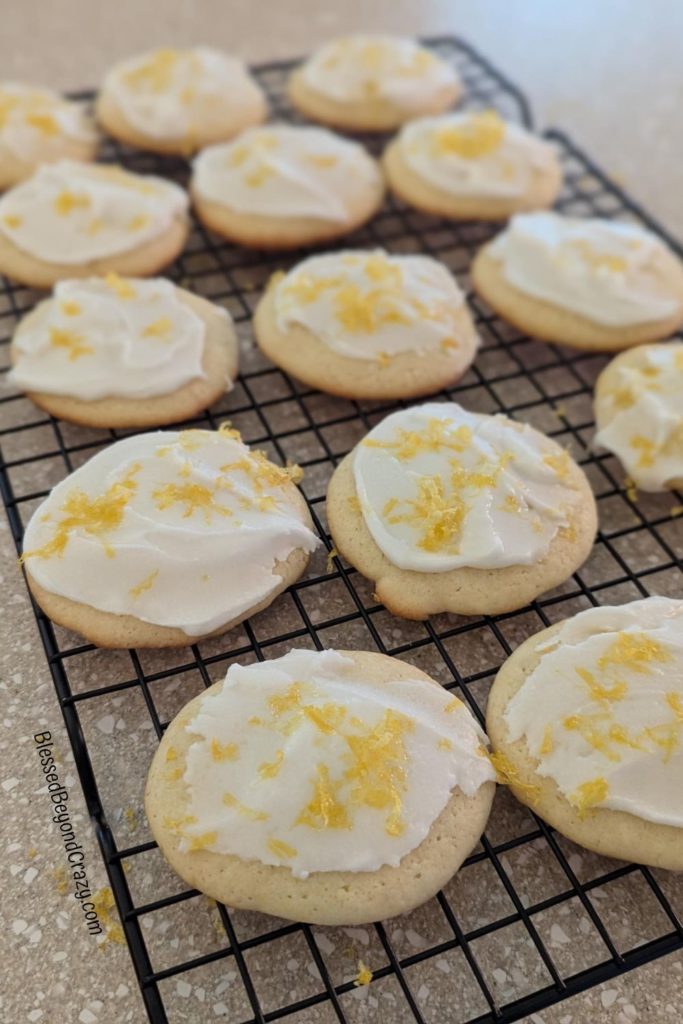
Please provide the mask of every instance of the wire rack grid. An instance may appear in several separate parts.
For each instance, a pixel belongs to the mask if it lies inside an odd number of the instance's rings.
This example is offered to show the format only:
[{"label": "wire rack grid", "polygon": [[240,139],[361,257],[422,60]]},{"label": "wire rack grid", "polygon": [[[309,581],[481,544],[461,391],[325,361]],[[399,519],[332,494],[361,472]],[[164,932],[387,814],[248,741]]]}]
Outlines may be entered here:
[{"label": "wire rack grid", "polygon": [[[169,275],[231,311],[242,340],[242,372],[234,391],[192,425],[214,428],[226,418],[278,461],[295,460],[306,469],[303,489],[326,550],[314,556],[307,574],[268,609],[223,637],[176,651],[101,652],[35,613],[85,794],[147,1009],[154,1024],[226,1019],[232,1022],[351,1022],[390,1019],[396,1022],[478,1024],[513,1021],[683,946],[680,893],[666,872],[605,860],[572,845],[500,790],[485,836],[456,877],[435,899],[409,916],[362,929],[322,929],[229,910],[186,888],[165,865],[143,821],[142,792],[148,761],[168,721],[196,692],[223,677],[230,662],[276,657],[293,646],[378,650],[410,661],[460,693],[481,721],[491,680],[510,651],[532,633],[587,606],[618,603],[649,594],[680,594],[683,521],[676,518],[682,495],[635,496],[612,456],[591,452],[591,387],[605,359],[531,341],[497,318],[475,295],[470,297],[483,343],[477,362],[457,386],[438,396],[484,412],[501,411],[532,424],[567,446],[585,467],[598,500],[602,526],[591,558],[567,583],[518,612],[489,618],[438,616],[423,624],[398,621],[375,602],[370,584],[330,551],[324,504],[327,481],[339,459],[396,403],[360,403],[331,398],[308,389],[267,363],[252,343],[248,321],[270,272],[301,257],[275,258],[234,248],[195,225],[188,246]],[[24,525],[51,486],[124,431],[90,431],[45,416],[20,395],[6,392],[0,400],[0,487],[18,550]],[[412,211],[390,198],[378,216],[345,244],[430,253],[446,263],[466,286],[471,258],[493,229],[478,223],[451,224]],[[550,132],[565,166],[565,187],[557,206],[568,214],[630,218],[666,234],[561,132]],[[460,70],[473,106],[494,106],[506,116],[531,124],[529,106],[519,91],[469,46],[450,37],[427,41]],[[104,155],[138,171],[156,171],[185,181],[187,165],[138,153],[108,141]],[[17,319],[34,305],[36,293],[5,281],[0,286],[1,333],[7,343]],[[255,69],[277,117],[296,120],[283,95],[290,64],[274,64]],[[373,970],[372,984],[360,990],[353,984],[359,958]]]}]

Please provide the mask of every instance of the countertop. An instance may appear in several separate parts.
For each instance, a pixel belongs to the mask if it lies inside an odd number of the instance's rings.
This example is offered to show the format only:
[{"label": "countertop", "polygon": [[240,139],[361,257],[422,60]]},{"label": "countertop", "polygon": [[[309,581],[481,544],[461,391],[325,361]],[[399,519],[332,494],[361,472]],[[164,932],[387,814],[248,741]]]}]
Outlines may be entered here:
[{"label": "countertop", "polygon": [[[578,0],[564,6],[542,0],[480,0],[476,4],[449,0],[378,0],[324,6],[313,0],[283,0],[278,4],[259,5],[250,0],[164,0],[154,4],[131,0],[103,3],[73,0],[52,4],[24,0],[5,9],[0,42],[1,77],[30,80],[67,90],[95,85],[110,63],[140,49],[159,44],[178,45],[208,41],[256,62],[295,55],[342,30],[381,29],[417,34],[456,33],[470,41],[527,92],[539,126],[562,126],[677,237],[683,237],[680,167],[683,160],[683,126],[679,114],[683,85],[680,41],[683,37],[683,5],[673,0],[644,4],[629,0]],[[0,940],[4,976],[0,1016],[8,1024],[54,1020],[62,1024],[144,1024],[146,1017],[114,910],[108,910],[109,893],[24,584],[18,572],[10,534],[4,518],[0,524],[1,582],[6,606],[0,623],[3,703],[0,785],[4,852],[1,867],[4,919]],[[682,1013],[683,954],[676,953],[527,1018],[537,1024],[623,1024],[677,1021]],[[82,914],[66,883],[63,852],[50,812],[33,736],[50,731],[61,778],[68,790],[71,818],[107,936],[99,942],[88,934]],[[219,998],[177,981],[178,1019],[196,1024],[219,1019],[226,1008]],[[364,991],[358,998],[358,1020],[385,1021],[387,1011]],[[285,967],[306,973],[307,963],[289,959]],[[300,1014],[294,1020],[329,1019]],[[109,718],[104,715],[99,728],[109,730]],[[348,939],[362,948],[363,936]],[[448,1018],[457,1024],[457,1010]]]}]

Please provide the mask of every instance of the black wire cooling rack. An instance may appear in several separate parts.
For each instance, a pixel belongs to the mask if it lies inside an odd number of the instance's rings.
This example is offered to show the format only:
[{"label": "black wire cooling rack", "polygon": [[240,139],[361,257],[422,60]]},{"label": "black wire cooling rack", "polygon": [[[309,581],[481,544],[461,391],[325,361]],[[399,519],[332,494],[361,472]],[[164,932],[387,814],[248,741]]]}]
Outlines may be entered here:
[{"label": "black wire cooling rack", "polygon": [[[176,651],[100,652],[35,612],[54,684],[149,1016],[155,1024],[226,1019],[232,1024],[286,1019],[299,1024],[366,1021],[472,1024],[513,1021],[683,946],[680,906],[672,875],[600,858],[570,844],[500,790],[483,840],[456,877],[434,900],[409,916],[362,929],[322,929],[229,910],[184,887],[164,863],[144,824],[141,789],[154,747],[169,719],[200,689],[222,678],[230,662],[277,657],[291,646],[376,649],[416,664],[461,693],[481,722],[489,685],[504,658],[523,638],[589,605],[618,603],[650,594],[681,595],[682,495],[635,495],[612,456],[591,453],[591,386],[605,359],[531,341],[496,317],[475,295],[470,297],[484,344],[475,365],[457,387],[441,394],[477,411],[500,411],[531,423],[568,447],[584,466],[596,493],[603,525],[590,559],[566,584],[518,612],[489,618],[436,617],[423,624],[393,619],[373,598],[371,585],[337,557],[314,556],[309,573],[265,611],[223,637]],[[232,247],[196,225],[186,250],[170,272],[173,278],[226,307],[236,320],[243,344],[242,372],[234,391],[193,425],[214,428],[228,417],[250,444],[265,447],[275,459],[298,461],[306,471],[303,487],[317,528],[329,551],[324,502],[327,480],[338,461],[394,404],[360,403],[331,398],[306,388],[269,364],[254,346],[248,329],[251,313],[270,272],[301,257],[273,257]],[[6,393],[0,400],[0,486],[18,550],[27,519],[51,486],[122,432],[80,429],[44,415],[22,396]],[[426,252],[445,262],[467,287],[470,259],[492,229],[479,223],[454,224],[418,214],[390,198],[378,217],[344,244]],[[633,218],[658,232],[683,256],[680,247],[561,132],[549,131],[564,163],[566,185],[557,206],[567,214]],[[474,106],[494,106],[506,116],[531,124],[530,108],[519,90],[464,42],[443,38],[428,41],[442,55],[456,63]],[[103,155],[139,171],[155,171],[185,180],[186,164],[138,153],[108,142]],[[33,307],[37,294],[5,281],[0,288],[2,335],[8,340],[18,317]],[[255,69],[277,117],[296,119],[283,96],[290,64],[272,64]],[[370,986],[353,985],[359,958],[374,972]]]}]

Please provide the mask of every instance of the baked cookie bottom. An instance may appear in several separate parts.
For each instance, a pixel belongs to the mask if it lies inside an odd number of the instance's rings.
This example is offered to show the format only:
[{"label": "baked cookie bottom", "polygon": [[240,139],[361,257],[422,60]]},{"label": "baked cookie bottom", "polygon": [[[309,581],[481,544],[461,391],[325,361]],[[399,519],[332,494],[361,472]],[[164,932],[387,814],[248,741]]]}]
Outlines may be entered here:
[{"label": "baked cookie bottom", "polygon": [[380,209],[384,196],[384,188],[381,184],[364,197],[360,197],[346,222],[342,223],[307,217],[285,217],[277,218],[237,213],[221,203],[204,199],[191,189],[192,198],[196,215],[206,227],[230,241],[248,248],[277,251],[322,244],[350,234],[368,221]]},{"label": "baked cookie bottom", "polygon": [[648,342],[668,337],[683,325],[683,268],[680,272],[681,311],[665,320],[623,327],[606,326],[549,302],[527,295],[507,282],[502,270],[500,261],[491,255],[487,245],[476,254],[471,271],[473,285],[478,294],[505,320],[522,332],[543,341],[558,343],[583,350],[600,351],[618,351]]},{"label": "baked cookie bottom", "polygon": [[64,264],[42,261],[16,246],[5,236],[0,233],[0,273],[22,284],[41,289],[50,289],[60,280],[98,276],[111,272],[124,276],[153,276],[176,259],[185,246],[189,230],[189,220],[183,216],[175,218],[168,230],[158,237],[124,253],[76,264]]},{"label": "baked cookie bottom", "polygon": [[512,767],[509,786],[515,797],[570,840],[600,855],[673,870],[683,870],[683,829],[647,821],[625,812],[601,808],[589,809],[582,818],[572,806],[552,779],[537,775],[538,760],[530,755],[523,737],[514,743],[509,741],[503,714],[510,701],[539,662],[541,657],[536,648],[539,643],[547,641],[561,629],[562,623],[557,623],[526,640],[507,660],[497,675],[489,695],[487,713],[487,731],[494,750],[504,756]]},{"label": "baked cookie bottom", "polygon": [[104,92],[98,96],[95,109],[96,118],[107,133],[126,145],[162,155],[171,155],[186,157],[209,145],[228,141],[247,128],[262,123],[267,115],[267,107],[265,99],[262,94],[260,102],[240,108],[233,108],[220,124],[207,125],[204,129],[196,129],[191,135],[179,138],[167,139],[151,136],[141,131],[127,121],[121,110],[111,96]]},{"label": "baked cookie bottom", "polygon": [[383,132],[395,130],[407,121],[419,117],[440,114],[453,105],[462,96],[462,86],[457,82],[442,88],[428,101],[417,107],[405,108],[378,97],[346,102],[332,99],[312,90],[306,83],[301,70],[295,70],[287,82],[287,96],[293,106],[310,119],[341,130],[367,132]]},{"label": "baked cookie bottom", "polygon": [[375,596],[392,613],[403,618],[422,620],[432,615],[445,612],[466,615],[493,615],[516,610],[565,581],[587,558],[592,548],[597,527],[597,512],[591,488],[582,470],[574,464],[570,465],[569,482],[580,492],[571,533],[557,534],[544,558],[535,564],[513,566],[497,569],[481,569],[465,567],[438,573],[428,573],[402,569],[393,564],[378,547],[366,525],[359,507],[352,467],[353,451],[342,460],[330,480],[327,496],[327,517],[334,545],[340,554],[364,576],[375,582]]},{"label": "baked cookie bottom", "polygon": [[478,338],[469,312],[464,305],[455,312],[458,336],[463,339],[458,348],[444,351],[439,348],[422,353],[405,352],[389,357],[387,361],[357,359],[337,353],[304,327],[295,324],[282,331],[277,327],[272,286],[264,295],[255,312],[253,324],[257,342],[262,351],[281,369],[314,388],[338,396],[351,399],[387,399],[414,398],[430,394],[456,384],[474,360],[478,344]]},{"label": "baked cookie bottom", "polygon": [[[290,869],[205,850],[183,853],[178,849],[179,839],[163,822],[182,813],[186,798],[181,775],[192,739],[184,728],[194,717],[206,693],[192,700],[169,725],[153,760],[147,780],[145,806],[152,833],[172,868],[190,885],[228,906],[275,915],[286,919],[324,925],[359,925],[407,912],[427,901],[453,876],[479,840],[487,822],[496,784],[485,782],[473,797],[468,797],[456,789],[422,843],[403,858],[398,867],[384,866],[373,872],[313,872],[305,880],[294,877]],[[389,656],[366,652],[339,651],[354,660],[364,679],[390,686],[392,679],[424,679],[429,685],[440,685],[416,668]],[[168,779],[167,750],[172,745],[175,751],[173,779]]]},{"label": "baked cookie bottom", "polygon": [[550,173],[534,172],[531,185],[527,193],[517,197],[457,196],[438,190],[415,174],[405,163],[401,156],[399,142],[395,140],[389,144],[382,157],[382,164],[389,188],[396,196],[412,207],[430,214],[456,220],[471,220],[504,221],[515,213],[548,208],[553,204],[562,186],[562,172],[558,160]]},{"label": "baked cookie bottom", "polygon": [[[224,394],[229,384],[236,379],[238,367],[238,342],[234,328],[229,319],[217,316],[215,306],[207,300],[178,287],[179,299],[201,318],[206,328],[202,366],[205,376],[193,379],[174,392],[142,398],[111,397],[97,400],[86,400],[66,395],[29,391],[25,393],[37,406],[59,419],[96,428],[123,428],[164,426],[191,418],[204,410]],[[27,325],[35,314],[35,310],[21,322]],[[10,348],[10,362],[15,363],[13,344]]]}]

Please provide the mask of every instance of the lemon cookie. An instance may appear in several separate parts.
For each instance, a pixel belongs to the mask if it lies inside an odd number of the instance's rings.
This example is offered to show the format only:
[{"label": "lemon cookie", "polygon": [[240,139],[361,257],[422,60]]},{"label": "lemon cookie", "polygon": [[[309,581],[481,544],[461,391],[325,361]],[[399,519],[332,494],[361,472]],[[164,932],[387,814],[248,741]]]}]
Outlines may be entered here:
[{"label": "lemon cookie", "polygon": [[395,129],[408,120],[422,115],[442,113],[461,96],[462,87],[456,71],[434,53],[410,39],[387,35],[355,35],[334,40],[322,47],[291,75],[288,85],[290,101],[309,118],[332,126],[353,131],[387,131]]},{"label": "lemon cookie", "polygon": [[159,153],[185,155],[207,145],[229,139],[247,127],[264,121],[267,111],[264,95],[241,61],[209,47],[198,47],[184,50],[160,49],[133,57],[113,67],[106,76],[97,100],[96,111],[98,119],[109,134],[129,145]]},{"label": "lemon cookie", "polygon": [[596,447],[607,449],[617,456],[634,484],[643,490],[653,492],[683,487],[683,341],[665,344],[640,346],[618,355],[598,377],[595,393]]},{"label": "lemon cookie", "polygon": [[51,298],[42,302],[18,324],[10,349],[12,367],[7,380],[27,393],[36,404],[57,417],[90,426],[111,428],[158,426],[187,419],[199,413],[231,388],[237,371],[238,345],[231,319],[224,309],[165,280],[124,279],[112,273],[106,277],[59,282]]},{"label": "lemon cookie", "polygon": [[569,839],[600,854],[674,870],[683,870],[683,601],[654,596],[617,607],[591,608],[530,638],[515,651],[497,675],[489,697],[486,725],[499,762],[515,796]]},{"label": "lemon cookie", "polygon": [[453,219],[504,220],[517,211],[538,209],[552,205],[561,187],[562,173],[555,151],[551,145],[516,124],[504,121],[494,110],[478,113],[455,113],[409,121],[384,152],[383,164],[390,189],[408,204],[426,212]]},{"label": "lemon cookie", "polygon": [[152,831],[165,857],[186,882],[229,906],[260,911],[290,919],[330,925],[360,924],[406,912],[428,900],[453,876],[485,828],[495,787],[485,736],[463,703],[414,666],[377,653],[293,650],[281,658],[247,666],[231,665],[226,678],[188,704],[169,726],[151,765],[144,802]]},{"label": "lemon cookie", "polygon": [[253,324],[259,346],[277,365],[309,385],[334,394],[357,399],[401,398],[428,394],[456,382],[472,362],[479,341],[463,294],[445,265],[423,255],[392,255],[382,250],[340,252],[308,258],[284,276],[275,276],[256,310]]},{"label": "lemon cookie", "polygon": [[543,340],[566,344],[581,349],[618,350],[671,335],[683,322],[683,264],[654,234],[638,226],[601,219],[570,218],[549,212],[516,215],[504,231],[479,251],[471,268],[474,287],[496,312],[521,330]]},{"label": "lemon cookie", "polygon": [[246,130],[233,142],[206,148],[194,159],[191,192],[196,212],[206,226],[233,241],[246,246],[265,249],[285,249],[325,242],[350,233],[368,220],[381,205],[384,189],[381,173],[377,164],[362,146],[321,128],[283,125],[270,125]]},{"label": "lemon cookie", "polygon": [[455,403],[429,403],[387,415],[342,461],[331,478],[327,498],[327,514],[333,541],[340,554],[375,584],[376,597],[398,616],[420,620],[437,613],[494,614],[515,610],[567,579],[586,559],[595,537],[597,517],[594,499],[587,478],[565,450],[535,429],[504,417],[470,413]]},{"label": "lemon cookie", "polygon": [[179,647],[225,631],[264,607],[302,573],[317,542],[305,502],[292,480],[300,479],[300,470],[280,468],[243,444],[236,430],[143,433],[117,442],[97,454],[55,487],[35,512],[26,528],[23,559],[33,597],[49,617],[101,647]]},{"label": "lemon cookie", "polygon": [[52,162],[66,158],[83,161],[94,160],[99,141],[93,123],[82,103],[67,100],[51,90],[17,82],[1,82],[0,87],[0,190],[8,188],[28,178],[40,164]]},{"label": "lemon cookie", "polygon": [[177,185],[159,177],[134,174],[114,165],[97,165],[65,160],[40,167],[31,178],[13,188],[0,198],[0,272],[25,284],[47,289],[62,279],[97,275],[112,271],[122,274],[146,276],[154,274],[174,260],[183,248],[188,232],[188,195]]}]

